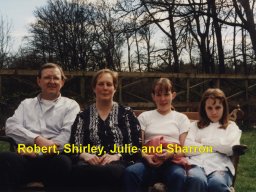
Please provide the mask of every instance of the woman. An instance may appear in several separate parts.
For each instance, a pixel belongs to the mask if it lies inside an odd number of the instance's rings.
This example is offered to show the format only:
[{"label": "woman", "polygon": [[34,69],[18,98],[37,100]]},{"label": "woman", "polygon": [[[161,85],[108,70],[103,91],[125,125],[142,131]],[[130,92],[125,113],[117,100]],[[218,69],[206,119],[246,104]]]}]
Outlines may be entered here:
[{"label": "woman", "polygon": [[[80,152],[76,155],[72,178],[78,188],[89,190],[119,190],[122,182],[122,178],[125,167],[126,166],[136,161],[139,156],[138,152],[141,147],[141,131],[139,123],[131,108],[122,106],[112,100],[117,88],[118,80],[117,73],[107,69],[102,70],[98,71],[92,80],[92,87],[96,97],[96,102],[86,108],[83,112],[79,113],[72,128],[71,139],[71,144],[78,146],[83,146],[84,151]],[[126,148],[130,148],[134,146],[137,148],[137,151],[130,153],[122,149]],[[120,150],[115,150],[118,146]]]},{"label": "woman", "polygon": [[192,153],[188,160],[193,167],[188,171],[187,186],[189,192],[227,192],[232,183],[232,179],[235,171],[234,167],[229,157],[232,155],[232,146],[238,144],[241,136],[241,132],[235,122],[229,121],[229,113],[227,100],[225,94],[218,88],[206,90],[203,95],[200,104],[199,110],[200,120],[192,124],[184,145],[191,146],[211,146],[214,152],[210,153]]},{"label": "woman", "polygon": [[[151,146],[151,144],[155,143],[164,144],[160,142],[183,145],[190,125],[190,122],[186,115],[173,110],[172,105],[172,100],[175,98],[176,94],[173,90],[172,84],[170,80],[165,78],[160,78],[153,84],[152,91],[152,98],[156,105],[157,109],[145,112],[138,117],[142,130],[142,144]],[[130,166],[126,169],[125,176],[125,183],[126,191],[130,191],[147,190],[147,187],[159,181],[164,182],[168,191],[182,192],[186,178],[184,166],[182,166],[182,159],[178,159],[177,154],[165,151],[165,153],[163,148],[163,153],[161,154],[142,153],[143,161]],[[175,160],[177,160],[175,164]]]}]

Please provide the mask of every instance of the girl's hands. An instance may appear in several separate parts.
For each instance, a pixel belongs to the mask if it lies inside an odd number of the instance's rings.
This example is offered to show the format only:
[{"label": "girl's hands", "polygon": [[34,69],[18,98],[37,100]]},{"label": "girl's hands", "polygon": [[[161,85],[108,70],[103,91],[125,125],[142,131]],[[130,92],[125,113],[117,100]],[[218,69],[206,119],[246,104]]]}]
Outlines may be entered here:
[{"label": "girl's hands", "polygon": [[163,164],[164,160],[165,161],[163,157],[159,158],[155,155],[145,154],[143,154],[143,158],[147,161],[149,165],[154,167],[158,167]]},{"label": "girl's hands", "polygon": [[165,161],[168,159],[172,158],[174,155],[174,153],[169,153],[165,151],[164,152],[160,154],[156,153],[155,155],[155,159],[156,158],[160,160]]},{"label": "girl's hands", "polygon": [[167,151],[163,151],[163,153],[159,154],[157,153],[153,155],[145,154],[143,154],[143,158],[146,159],[149,164],[149,165],[157,167],[162,165],[165,161],[174,157],[174,154],[172,153],[168,153]]}]

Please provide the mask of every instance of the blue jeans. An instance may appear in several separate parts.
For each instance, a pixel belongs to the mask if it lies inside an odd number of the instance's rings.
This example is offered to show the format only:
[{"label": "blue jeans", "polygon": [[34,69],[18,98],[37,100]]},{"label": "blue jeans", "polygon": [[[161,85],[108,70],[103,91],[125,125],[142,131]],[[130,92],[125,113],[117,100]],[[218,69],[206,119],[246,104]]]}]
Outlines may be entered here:
[{"label": "blue jeans", "polygon": [[168,192],[180,192],[184,191],[184,187],[186,178],[186,174],[184,169],[182,166],[172,163],[169,160],[159,167],[151,167],[141,162],[137,163],[126,168],[124,178],[124,182],[125,190],[128,192],[143,191],[147,191],[148,186],[150,186],[157,182],[162,182],[166,185],[167,189]]},{"label": "blue jeans", "polygon": [[198,166],[194,166],[188,171],[187,182],[187,192],[230,192],[229,188],[232,184],[233,175],[229,172],[231,171],[216,171],[208,175],[206,175],[203,169]]}]

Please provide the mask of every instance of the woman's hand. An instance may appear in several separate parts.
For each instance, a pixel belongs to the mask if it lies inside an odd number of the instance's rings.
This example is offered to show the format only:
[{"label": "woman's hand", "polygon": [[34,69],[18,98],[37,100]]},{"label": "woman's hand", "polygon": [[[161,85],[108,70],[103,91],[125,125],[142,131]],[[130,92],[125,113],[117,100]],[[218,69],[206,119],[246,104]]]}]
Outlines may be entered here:
[{"label": "woman's hand", "polygon": [[90,164],[91,165],[97,165],[101,164],[101,160],[97,155],[93,154],[85,153],[81,153],[79,156],[80,159]]},{"label": "woman's hand", "polygon": [[117,154],[111,154],[113,155],[109,154],[107,154],[103,155],[101,158],[100,156],[101,163],[99,164],[104,165],[111,163],[112,161],[116,161],[120,160],[120,156]]}]

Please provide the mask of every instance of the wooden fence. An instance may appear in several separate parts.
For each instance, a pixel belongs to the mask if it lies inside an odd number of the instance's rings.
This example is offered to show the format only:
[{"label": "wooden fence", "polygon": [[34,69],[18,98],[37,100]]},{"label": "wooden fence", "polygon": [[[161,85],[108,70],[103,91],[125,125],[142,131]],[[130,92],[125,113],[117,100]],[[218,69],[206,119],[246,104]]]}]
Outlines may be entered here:
[{"label": "wooden fence", "polygon": [[[226,74],[206,74],[184,73],[152,73],[145,72],[141,73],[137,72],[119,72],[119,84],[116,96],[116,100],[121,103],[132,107],[136,109],[150,109],[154,107],[150,94],[152,81],[156,78],[163,77],[169,78],[173,80],[178,97],[174,101],[174,106],[179,109],[180,107],[182,111],[192,111],[196,110],[201,95],[204,90],[210,87],[218,87],[224,90],[228,98],[229,103],[232,108],[239,104],[245,112],[250,120],[250,121],[254,121],[255,117],[249,117],[253,114],[256,115],[256,96],[255,92],[256,84],[256,75]],[[76,79],[76,86],[79,90],[74,91],[85,103],[88,96],[93,92],[89,89],[91,78],[95,72],[77,71],[65,71],[65,73],[69,79],[67,83],[72,88],[72,81]],[[7,69],[0,69],[0,96],[1,98],[5,96],[5,83],[2,81],[8,81],[9,78],[16,78],[18,83],[25,84],[31,84],[31,86],[36,87],[35,80],[24,80],[24,77],[35,77],[38,71],[34,70]]]}]

